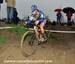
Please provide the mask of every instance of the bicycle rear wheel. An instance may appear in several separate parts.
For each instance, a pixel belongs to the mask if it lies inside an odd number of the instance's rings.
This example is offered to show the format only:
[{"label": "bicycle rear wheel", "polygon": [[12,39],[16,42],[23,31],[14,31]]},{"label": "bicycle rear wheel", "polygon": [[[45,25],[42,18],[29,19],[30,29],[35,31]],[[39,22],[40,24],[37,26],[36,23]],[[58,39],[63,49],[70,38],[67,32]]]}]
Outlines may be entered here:
[{"label": "bicycle rear wheel", "polygon": [[38,45],[35,35],[35,34],[29,31],[27,31],[23,36],[21,40],[21,48],[22,52],[25,57],[32,55],[35,53]]}]

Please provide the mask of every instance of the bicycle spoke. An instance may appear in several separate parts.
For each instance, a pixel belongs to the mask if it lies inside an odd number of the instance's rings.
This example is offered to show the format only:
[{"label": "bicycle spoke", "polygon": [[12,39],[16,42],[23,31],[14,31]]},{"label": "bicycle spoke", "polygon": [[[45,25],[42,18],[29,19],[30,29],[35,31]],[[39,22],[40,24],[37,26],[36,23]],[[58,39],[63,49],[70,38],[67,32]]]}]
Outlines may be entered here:
[{"label": "bicycle spoke", "polygon": [[34,38],[35,38],[35,37],[33,33],[29,33],[26,35],[25,36],[22,43],[22,52],[25,57],[26,55],[26,57],[31,55],[35,53],[36,52],[37,44]]}]

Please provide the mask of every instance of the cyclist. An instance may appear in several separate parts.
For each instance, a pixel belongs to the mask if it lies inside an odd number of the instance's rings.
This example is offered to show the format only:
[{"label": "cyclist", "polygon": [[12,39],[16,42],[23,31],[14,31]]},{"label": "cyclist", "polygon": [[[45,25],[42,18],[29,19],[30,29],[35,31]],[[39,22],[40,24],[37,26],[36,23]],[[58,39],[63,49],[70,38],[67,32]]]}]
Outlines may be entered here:
[{"label": "cyclist", "polygon": [[37,28],[35,27],[38,26],[39,25],[43,39],[43,41],[46,41],[46,37],[44,31],[45,33],[44,29],[46,22],[44,13],[42,11],[38,9],[36,5],[32,5],[31,8],[32,12],[31,17],[30,15],[28,22],[27,20],[26,24],[31,24],[33,20],[34,22],[35,20],[35,24],[36,26],[34,27],[36,35],[38,40],[40,41],[39,36],[38,38],[39,33]]}]

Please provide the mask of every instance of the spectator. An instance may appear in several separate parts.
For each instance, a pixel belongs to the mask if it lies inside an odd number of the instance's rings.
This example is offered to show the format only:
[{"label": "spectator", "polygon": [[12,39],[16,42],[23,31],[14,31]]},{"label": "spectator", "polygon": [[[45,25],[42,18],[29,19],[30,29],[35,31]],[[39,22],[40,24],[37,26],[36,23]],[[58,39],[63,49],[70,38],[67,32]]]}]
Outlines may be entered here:
[{"label": "spectator", "polygon": [[4,3],[3,2],[3,0],[0,0],[0,4]]},{"label": "spectator", "polygon": [[7,4],[7,17],[8,23],[11,23],[13,18],[13,14],[15,6],[15,0],[5,0]]},{"label": "spectator", "polygon": [[[3,0],[0,0],[0,14],[1,12],[1,5],[3,2]],[[0,18],[1,20],[1,16]]]},{"label": "spectator", "polygon": [[20,20],[18,16],[18,12],[17,12],[16,8],[14,8],[13,17],[13,22],[14,24],[18,24],[19,19]]},{"label": "spectator", "polygon": [[57,15],[57,23],[61,23],[61,20],[62,16],[61,12],[58,12]]},{"label": "spectator", "polygon": [[68,22],[72,22],[71,21],[72,14],[70,10],[66,15],[67,17]]}]

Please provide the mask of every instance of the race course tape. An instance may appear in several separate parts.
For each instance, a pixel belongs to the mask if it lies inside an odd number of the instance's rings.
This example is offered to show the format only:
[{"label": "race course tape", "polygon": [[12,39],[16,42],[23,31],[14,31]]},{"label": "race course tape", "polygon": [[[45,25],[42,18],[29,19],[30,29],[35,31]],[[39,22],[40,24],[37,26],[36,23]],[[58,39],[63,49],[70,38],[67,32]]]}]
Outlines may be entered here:
[{"label": "race course tape", "polygon": [[[61,31],[61,30],[44,30],[48,32],[52,32],[52,33],[69,33],[70,34],[70,33],[75,33],[75,31]],[[33,28],[28,28],[28,30],[31,30],[32,32],[34,30]],[[39,30],[39,31],[41,31]],[[27,28],[26,28],[27,29]]]},{"label": "race course tape", "polygon": [[14,28],[16,27],[0,27],[0,29],[5,29]]},{"label": "race course tape", "polygon": [[55,33],[75,33],[75,31],[65,31],[53,30],[45,30],[47,31]]},{"label": "race course tape", "polygon": [[[44,30],[46,31],[56,33],[75,33],[75,31],[66,31],[54,30]],[[15,27],[0,27],[0,29],[6,29],[13,28],[17,28]],[[33,28],[29,28],[29,30],[35,30]],[[27,29],[27,28],[26,27],[26,29]]]}]

